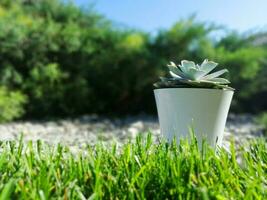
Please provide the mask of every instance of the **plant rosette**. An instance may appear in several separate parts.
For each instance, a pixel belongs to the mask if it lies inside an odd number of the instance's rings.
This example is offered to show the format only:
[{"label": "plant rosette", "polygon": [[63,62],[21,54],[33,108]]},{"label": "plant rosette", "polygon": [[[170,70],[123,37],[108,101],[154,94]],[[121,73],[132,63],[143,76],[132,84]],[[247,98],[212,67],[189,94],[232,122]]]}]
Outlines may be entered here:
[{"label": "plant rosette", "polygon": [[160,125],[161,133],[169,142],[175,137],[179,144],[180,139],[190,138],[190,129],[194,132],[200,147],[204,138],[212,147],[221,146],[222,142],[225,125],[232,98],[235,90],[227,85],[230,83],[227,79],[219,77],[229,71],[225,69],[219,71],[213,72],[218,63],[205,59],[201,65],[195,64],[194,62],[185,60],[181,61],[181,64],[177,66],[175,63],[171,62],[168,66],[171,77],[160,77],[160,81],[154,84],[156,88],[154,92]]}]

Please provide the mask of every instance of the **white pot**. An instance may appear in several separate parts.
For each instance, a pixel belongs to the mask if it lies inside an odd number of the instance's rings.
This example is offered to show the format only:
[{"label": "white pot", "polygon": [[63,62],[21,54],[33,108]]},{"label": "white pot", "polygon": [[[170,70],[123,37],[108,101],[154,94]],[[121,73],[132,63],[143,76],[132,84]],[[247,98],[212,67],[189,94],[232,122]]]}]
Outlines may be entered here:
[{"label": "white pot", "polygon": [[215,145],[221,146],[226,121],[229,109],[234,92],[230,90],[195,88],[163,88],[161,89],[155,89],[154,91],[161,130],[161,134],[169,141],[176,137],[178,144],[180,139],[190,137],[189,129],[192,128],[200,146],[204,137],[211,146],[215,147]]}]

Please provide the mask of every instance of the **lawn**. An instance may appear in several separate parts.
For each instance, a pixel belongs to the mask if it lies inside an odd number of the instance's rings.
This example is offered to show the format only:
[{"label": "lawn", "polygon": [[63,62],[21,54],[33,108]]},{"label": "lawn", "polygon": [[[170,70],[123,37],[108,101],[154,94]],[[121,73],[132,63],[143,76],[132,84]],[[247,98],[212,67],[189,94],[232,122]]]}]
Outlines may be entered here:
[{"label": "lawn", "polygon": [[52,147],[41,142],[23,144],[22,139],[18,142],[1,142],[0,149],[0,188],[1,192],[0,200],[13,199],[96,199],[203,199],[267,199],[267,149],[264,139],[252,141],[246,149],[241,149],[238,153],[240,157],[237,163],[235,148],[233,144],[229,153],[222,148],[216,153],[205,144],[199,149],[195,140],[190,143],[183,141],[179,145],[162,142],[158,144],[153,144],[150,134],[146,139],[137,138],[135,142],[126,144],[121,149],[117,149],[115,144],[109,148],[104,147],[100,144],[93,147],[88,146],[85,151],[75,155],[66,147],[60,145]]}]

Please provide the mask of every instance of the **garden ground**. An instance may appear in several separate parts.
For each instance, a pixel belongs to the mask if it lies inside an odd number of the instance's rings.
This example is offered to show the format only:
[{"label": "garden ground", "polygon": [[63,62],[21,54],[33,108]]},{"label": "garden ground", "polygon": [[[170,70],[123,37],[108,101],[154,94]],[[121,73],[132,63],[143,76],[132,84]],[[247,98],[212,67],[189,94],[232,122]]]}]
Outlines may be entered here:
[{"label": "garden ground", "polygon": [[[59,143],[70,147],[71,151],[76,151],[87,145],[87,144],[94,145],[100,141],[107,146],[111,145],[114,142],[121,146],[129,141],[133,141],[139,135],[145,137],[147,132],[151,132],[153,141],[157,142],[160,137],[160,132],[157,116],[146,115],[141,115],[116,118],[110,118],[102,116],[92,115],[83,116],[78,118],[70,119],[65,119],[50,121],[20,121],[2,124],[0,126],[0,140],[13,140],[18,141],[22,133],[23,135],[24,142],[41,140],[54,145]],[[256,124],[253,115],[240,115],[230,114],[227,121],[224,137],[223,145],[228,151],[230,148],[230,141],[233,139],[237,147],[242,146],[246,142],[251,139],[264,136],[264,126]]]}]

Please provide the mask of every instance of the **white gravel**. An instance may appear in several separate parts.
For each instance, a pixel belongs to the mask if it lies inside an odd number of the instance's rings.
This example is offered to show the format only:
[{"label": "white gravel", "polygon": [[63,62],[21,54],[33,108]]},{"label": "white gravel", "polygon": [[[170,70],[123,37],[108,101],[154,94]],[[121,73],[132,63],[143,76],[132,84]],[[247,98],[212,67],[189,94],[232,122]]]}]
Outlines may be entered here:
[{"label": "white gravel", "polygon": [[[154,140],[160,137],[159,127],[157,118],[153,116],[143,115],[125,117],[120,119],[116,118],[111,119],[103,117],[99,117],[96,115],[89,115],[74,119],[69,119],[53,121],[21,121],[8,123],[0,125],[0,140],[19,140],[22,133],[25,142],[32,140],[33,141],[41,140],[51,144],[55,144],[60,143],[64,145],[70,146],[71,149],[78,149],[88,144],[93,145],[100,141],[104,144],[108,145],[111,143],[116,142],[119,146],[128,141],[134,139],[137,135],[142,134],[144,135],[151,131]],[[238,115],[230,114],[227,123],[225,131],[223,144],[228,150],[231,138],[232,138],[237,145],[241,145],[251,139],[264,136],[262,127],[253,123],[253,116],[249,115]]]}]

